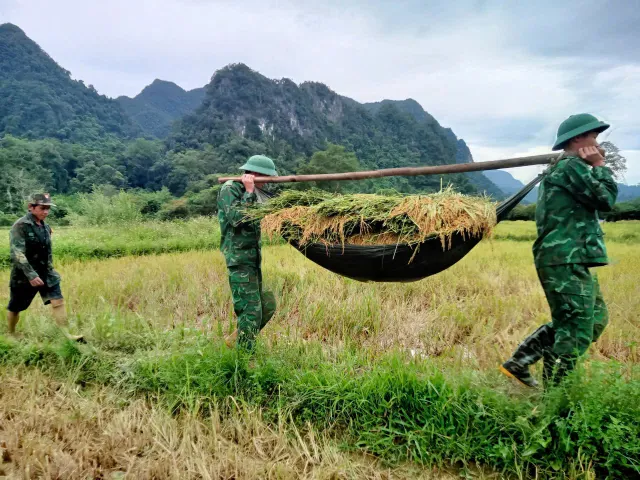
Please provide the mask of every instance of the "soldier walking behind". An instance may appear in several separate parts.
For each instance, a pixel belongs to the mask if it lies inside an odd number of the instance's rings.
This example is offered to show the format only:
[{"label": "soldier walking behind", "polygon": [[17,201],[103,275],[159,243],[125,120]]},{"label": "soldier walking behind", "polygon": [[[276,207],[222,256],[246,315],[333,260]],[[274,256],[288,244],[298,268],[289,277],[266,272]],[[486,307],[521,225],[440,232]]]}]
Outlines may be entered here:
[{"label": "soldier walking behind", "polygon": [[254,178],[261,176],[277,176],[274,163],[270,158],[262,155],[251,156],[241,168],[244,172],[241,183],[228,180],[222,187],[218,197],[218,213],[221,232],[221,247],[227,266],[234,308],[237,319],[237,329],[225,341],[230,348],[237,339],[238,345],[249,350],[253,348],[256,336],[272,317],[276,307],[275,297],[271,292],[263,291],[261,265],[261,234],[259,222],[249,222],[244,220],[243,209],[258,200],[255,189]]},{"label": "soldier walking behind", "polygon": [[29,201],[27,214],[15,222],[10,231],[10,250],[12,266],[10,278],[10,299],[7,309],[8,327],[10,335],[15,335],[15,330],[18,323],[20,313],[28,308],[38,292],[45,305],[51,304],[53,317],[68,338],[72,340],[81,340],[82,336],[70,335],[67,330],[67,319],[63,297],[60,285],[61,279],[59,274],[54,270],[52,255],[51,229],[45,221],[53,204],[48,193],[33,195]]},{"label": "soldier walking behind", "polygon": [[545,387],[558,383],[575,365],[578,358],[586,352],[591,343],[597,341],[608,323],[608,311],[599,287],[597,278],[589,268],[606,265],[608,260],[601,228],[598,219],[598,211],[611,211],[617,196],[617,185],[604,161],[604,153],[597,141],[598,134],[610,127],[590,114],[578,114],[570,117],[560,125],[553,150],[564,149],[564,156],[548,170],[540,185],[536,209],[537,238],[533,246],[534,259],[539,279],[551,310],[552,322],[542,326],[522,342],[510,358],[500,368],[502,372],[528,386],[535,387],[537,383],[528,367],[542,358],[544,362],[543,375]]}]

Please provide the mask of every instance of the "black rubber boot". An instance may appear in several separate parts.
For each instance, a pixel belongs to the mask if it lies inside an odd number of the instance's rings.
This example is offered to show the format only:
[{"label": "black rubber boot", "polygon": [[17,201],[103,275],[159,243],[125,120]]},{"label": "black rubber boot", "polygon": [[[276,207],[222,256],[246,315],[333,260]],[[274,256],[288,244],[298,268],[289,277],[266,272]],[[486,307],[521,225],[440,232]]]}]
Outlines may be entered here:
[{"label": "black rubber boot", "polygon": [[538,383],[529,371],[529,366],[534,364],[542,358],[544,354],[552,349],[555,337],[553,327],[549,324],[545,324],[535,331],[520,344],[510,359],[500,366],[500,371],[506,375],[517,380],[524,385],[530,387],[537,387]]}]

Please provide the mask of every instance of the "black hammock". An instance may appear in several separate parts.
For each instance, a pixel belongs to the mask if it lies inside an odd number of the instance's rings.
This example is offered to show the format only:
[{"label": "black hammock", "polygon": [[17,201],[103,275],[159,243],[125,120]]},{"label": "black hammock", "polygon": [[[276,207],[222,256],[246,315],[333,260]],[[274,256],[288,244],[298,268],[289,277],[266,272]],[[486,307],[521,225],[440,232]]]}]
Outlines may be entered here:
[{"label": "black hammock", "polygon": [[[409,246],[404,244],[371,246],[353,245],[339,245],[331,246],[315,243],[300,245],[294,240],[288,240],[291,245],[312,261],[324,268],[336,274],[360,281],[391,282],[407,282],[416,281],[438,273],[450,267],[459,261],[482,240],[482,236],[471,237],[454,234],[451,239],[451,248],[443,249],[440,237],[434,236],[417,245]],[[542,180],[541,174],[521,190],[502,202],[496,208],[497,222],[504,220],[512,209]]]}]

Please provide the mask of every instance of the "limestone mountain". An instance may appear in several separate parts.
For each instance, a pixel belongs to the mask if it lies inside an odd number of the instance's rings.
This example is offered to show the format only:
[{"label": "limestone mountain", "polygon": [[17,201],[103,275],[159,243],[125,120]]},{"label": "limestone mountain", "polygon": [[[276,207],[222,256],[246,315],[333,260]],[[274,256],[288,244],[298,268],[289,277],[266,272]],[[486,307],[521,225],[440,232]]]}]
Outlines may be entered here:
[{"label": "limestone mountain", "polygon": [[[245,142],[253,142],[253,146],[279,158],[282,170],[286,172],[296,172],[301,157],[306,157],[330,143],[342,145],[355,152],[364,168],[388,168],[406,166],[438,165],[456,162],[459,147],[457,138],[451,130],[444,128],[416,102],[410,99],[402,102],[384,101],[373,104],[362,104],[336,93],[323,84],[314,82],[305,82],[299,85],[288,79],[272,80],[242,64],[234,64],[217,71],[207,87],[204,101],[195,111],[182,119],[169,139],[169,147],[176,149],[201,149],[205,145],[222,146],[240,138]],[[440,177],[389,178],[378,185],[405,191],[426,191],[440,188]],[[445,183],[451,181],[462,191],[472,192],[485,191],[499,196],[502,192],[485,177],[478,178],[473,175],[448,175],[442,178]],[[226,165],[231,170],[238,167],[237,163]]]}]

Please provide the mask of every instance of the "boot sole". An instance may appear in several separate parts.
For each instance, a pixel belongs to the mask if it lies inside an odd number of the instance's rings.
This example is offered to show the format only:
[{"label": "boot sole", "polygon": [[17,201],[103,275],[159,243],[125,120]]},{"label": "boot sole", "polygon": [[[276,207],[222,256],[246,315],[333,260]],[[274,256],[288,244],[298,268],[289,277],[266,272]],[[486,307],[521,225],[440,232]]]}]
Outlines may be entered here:
[{"label": "boot sole", "polygon": [[519,378],[505,368],[501,365],[499,369],[502,373],[508,377],[516,380],[520,384],[529,388],[535,388],[535,386],[530,385],[524,382]]}]

